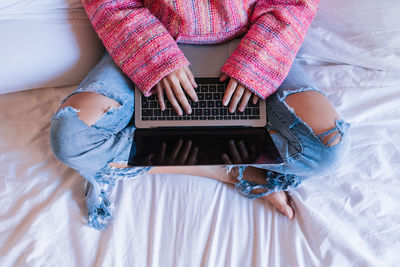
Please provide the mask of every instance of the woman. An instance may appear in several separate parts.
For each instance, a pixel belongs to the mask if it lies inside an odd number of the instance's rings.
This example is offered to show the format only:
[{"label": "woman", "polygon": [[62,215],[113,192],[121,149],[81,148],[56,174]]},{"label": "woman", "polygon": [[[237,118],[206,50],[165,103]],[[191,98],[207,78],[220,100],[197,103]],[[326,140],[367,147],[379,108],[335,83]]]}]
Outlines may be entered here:
[{"label": "woman", "polygon": [[172,1],[162,0],[150,1],[128,0],[122,1],[84,0],[83,4],[96,31],[108,51],[73,93],[65,99],[53,118],[51,129],[51,145],[56,157],[76,170],[94,186],[86,195],[89,212],[89,225],[97,229],[105,229],[112,217],[112,205],[108,197],[116,179],[131,178],[148,172],[159,173],[166,170],[158,168],[124,168],[135,128],[131,122],[134,101],[133,84],[137,85],[146,97],[156,93],[161,107],[165,109],[164,96],[166,96],[178,114],[191,113],[191,108],[183,92],[188,94],[193,101],[197,101],[195,90],[196,84],[188,66],[190,64],[179,49],[176,43],[210,44],[223,42],[234,38],[243,36],[238,48],[234,51],[221,70],[221,82],[230,79],[222,102],[232,111],[244,109],[251,97],[254,103],[260,97],[267,100],[268,130],[284,161],[284,165],[270,167],[266,170],[254,167],[224,168],[171,168],[170,172],[204,176],[235,184],[237,190],[245,196],[251,198],[263,197],[289,218],[295,215],[285,192],[298,186],[303,179],[334,167],[347,148],[347,140],[345,136],[348,126],[339,116],[324,94],[315,87],[302,68],[294,59],[317,9],[317,0],[255,1],[222,0],[218,1]]}]

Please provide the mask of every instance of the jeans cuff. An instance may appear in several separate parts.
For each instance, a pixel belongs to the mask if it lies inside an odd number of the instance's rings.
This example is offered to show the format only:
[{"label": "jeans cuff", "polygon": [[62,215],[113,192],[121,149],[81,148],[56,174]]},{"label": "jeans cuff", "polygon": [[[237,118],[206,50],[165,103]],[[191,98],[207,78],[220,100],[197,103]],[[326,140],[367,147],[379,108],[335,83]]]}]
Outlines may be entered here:
[{"label": "jeans cuff", "polygon": [[[247,198],[252,199],[259,198],[274,192],[283,191],[287,191],[296,188],[301,183],[301,179],[297,175],[291,174],[283,174],[272,171],[267,171],[266,176],[265,184],[260,184],[248,181],[243,178],[243,174],[244,168],[239,167],[239,174],[237,178],[239,181],[235,185],[235,189],[240,193]],[[263,191],[260,193],[250,193],[253,191],[253,190],[261,189]]]}]

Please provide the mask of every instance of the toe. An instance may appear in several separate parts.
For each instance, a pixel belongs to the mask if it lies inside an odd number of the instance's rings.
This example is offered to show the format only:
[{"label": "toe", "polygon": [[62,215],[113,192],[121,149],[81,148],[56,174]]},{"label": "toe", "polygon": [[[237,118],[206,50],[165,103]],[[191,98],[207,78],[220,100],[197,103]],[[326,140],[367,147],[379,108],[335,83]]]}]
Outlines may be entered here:
[{"label": "toe", "polygon": [[281,192],[275,192],[263,197],[266,200],[277,209],[277,210],[290,219],[294,218],[294,211],[292,207],[290,206],[288,198],[287,193],[283,191],[279,191]]}]

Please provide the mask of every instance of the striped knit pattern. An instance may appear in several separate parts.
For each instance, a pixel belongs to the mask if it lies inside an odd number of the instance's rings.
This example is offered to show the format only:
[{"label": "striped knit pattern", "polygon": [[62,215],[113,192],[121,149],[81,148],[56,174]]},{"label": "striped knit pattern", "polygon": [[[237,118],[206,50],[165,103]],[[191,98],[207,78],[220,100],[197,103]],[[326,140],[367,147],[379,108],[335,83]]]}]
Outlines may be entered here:
[{"label": "striped knit pattern", "polygon": [[174,70],[190,64],[178,47],[176,43],[206,44],[219,43],[238,37],[243,36],[238,48],[234,51],[221,70],[238,81],[264,99],[271,94],[276,91],[287,75],[304,38],[307,30],[317,10],[318,0],[157,0],[82,0],[89,18],[95,30],[113,59],[122,70],[139,88],[147,96],[151,95],[153,86],[165,76]]}]

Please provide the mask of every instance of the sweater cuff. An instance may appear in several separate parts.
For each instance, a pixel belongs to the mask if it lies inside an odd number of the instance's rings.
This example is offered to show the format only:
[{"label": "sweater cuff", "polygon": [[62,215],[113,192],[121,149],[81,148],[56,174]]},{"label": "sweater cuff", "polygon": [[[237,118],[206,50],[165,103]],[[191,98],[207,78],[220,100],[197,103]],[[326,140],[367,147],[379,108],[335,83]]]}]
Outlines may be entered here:
[{"label": "sweater cuff", "polygon": [[244,58],[238,53],[237,54],[235,50],[228,59],[220,71],[228,75],[236,80],[258,96],[263,99],[266,99],[267,97],[275,92],[283,81],[285,77],[283,74],[271,69],[267,75],[265,75],[265,71],[260,71],[255,64],[245,64],[242,62],[248,62],[248,59]]}]

